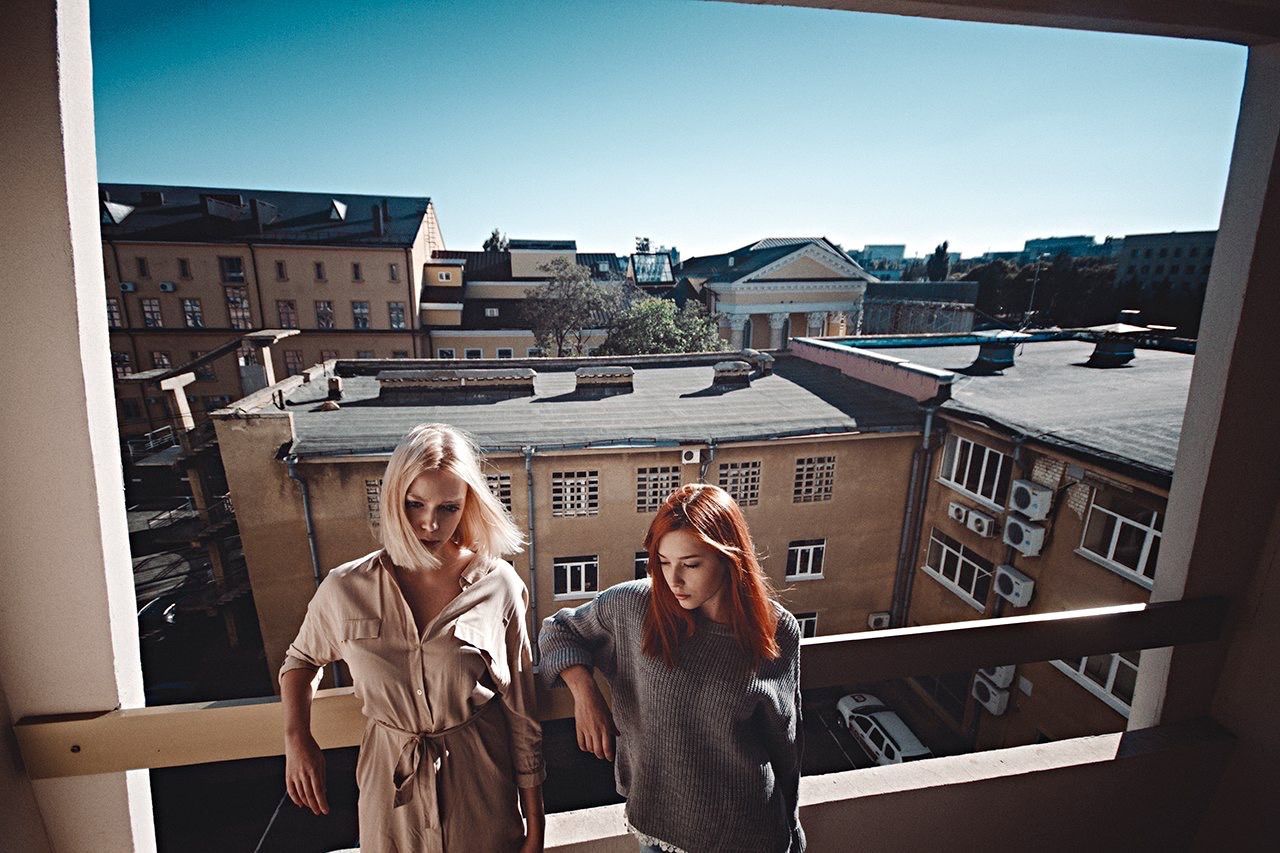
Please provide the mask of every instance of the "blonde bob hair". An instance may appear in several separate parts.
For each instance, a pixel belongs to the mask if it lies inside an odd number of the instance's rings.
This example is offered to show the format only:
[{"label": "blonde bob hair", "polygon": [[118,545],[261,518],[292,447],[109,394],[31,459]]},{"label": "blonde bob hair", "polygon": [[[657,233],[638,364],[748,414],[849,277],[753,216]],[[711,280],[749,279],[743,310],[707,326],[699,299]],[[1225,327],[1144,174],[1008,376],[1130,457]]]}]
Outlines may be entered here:
[{"label": "blonde bob hair", "polygon": [[466,500],[455,536],[457,541],[482,557],[499,557],[522,550],[525,538],[499,500],[492,495],[482,472],[479,453],[474,441],[463,432],[445,424],[431,423],[417,426],[404,436],[393,453],[384,474],[379,506],[380,538],[387,554],[398,567],[435,570],[441,562],[420,542],[405,513],[406,496],[413,481],[423,472],[444,469],[459,477],[467,486]]}]

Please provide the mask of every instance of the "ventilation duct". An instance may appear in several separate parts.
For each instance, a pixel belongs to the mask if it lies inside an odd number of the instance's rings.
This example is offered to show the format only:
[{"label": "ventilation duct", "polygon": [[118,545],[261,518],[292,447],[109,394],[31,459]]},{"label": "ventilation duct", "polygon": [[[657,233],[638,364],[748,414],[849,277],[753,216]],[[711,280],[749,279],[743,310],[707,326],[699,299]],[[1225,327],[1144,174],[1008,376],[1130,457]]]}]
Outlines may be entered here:
[{"label": "ventilation duct", "polygon": [[634,390],[633,382],[634,370],[631,366],[592,366],[579,368],[575,372],[575,392],[579,395],[597,396],[602,397],[630,393]]},{"label": "ventilation duct", "polygon": [[377,377],[380,384],[380,401],[394,405],[441,405],[486,402],[533,396],[536,372],[529,368],[514,367],[499,369],[417,370],[391,370],[378,372]]},{"label": "ventilation duct", "polygon": [[746,361],[736,360],[717,362],[714,366],[714,374],[713,385],[722,388],[745,387],[749,386],[751,382],[752,365]]}]

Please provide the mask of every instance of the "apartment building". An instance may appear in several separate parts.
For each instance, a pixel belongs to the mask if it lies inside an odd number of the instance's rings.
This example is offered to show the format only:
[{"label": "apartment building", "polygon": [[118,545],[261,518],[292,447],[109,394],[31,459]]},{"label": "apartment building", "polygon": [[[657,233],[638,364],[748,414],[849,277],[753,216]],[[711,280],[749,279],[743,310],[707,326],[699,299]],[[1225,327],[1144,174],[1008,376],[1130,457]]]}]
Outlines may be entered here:
[{"label": "apartment building", "polygon": [[[643,575],[642,540],[658,506],[675,487],[686,482],[717,482],[743,505],[767,572],[810,635],[862,631],[891,609],[910,463],[919,442],[922,414],[915,400],[803,359],[750,352],[738,360],[729,355],[461,362],[390,362],[377,366],[345,361],[318,366],[251,396],[214,416],[270,667],[278,666],[317,582],[329,569],[376,548],[376,511],[384,466],[398,439],[415,424],[443,420],[474,435],[486,452],[490,485],[529,536],[529,547],[512,560],[531,590],[531,626],[559,608],[587,600],[605,587]],[[270,401],[282,392],[287,413]]]},{"label": "apartment building", "polygon": [[866,284],[860,326],[849,330],[852,334],[869,335],[912,335],[942,333],[965,334],[973,331],[975,306],[978,293],[978,283],[961,281],[923,282],[873,281]]},{"label": "apartment building", "polygon": [[[294,375],[306,366],[332,358],[414,357],[422,351],[420,309],[424,261],[444,245],[433,203],[426,197],[398,197],[127,184],[101,184],[99,206],[113,369],[117,380],[134,372],[182,366],[255,329],[300,329],[302,333],[274,351],[276,376]],[[217,409],[259,387],[241,376],[241,364],[256,357],[253,347],[198,367],[196,382],[186,390],[194,411]],[[132,436],[173,422],[161,393],[116,381],[121,433]]]},{"label": "apartment building", "polygon": [[1117,286],[1134,285],[1147,292],[1157,286],[1165,286],[1175,289],[1203,292],[1207,284],[1217,235],[1217,231],[1196,231],[1126,235],[1118,260],[1115,282]]}]

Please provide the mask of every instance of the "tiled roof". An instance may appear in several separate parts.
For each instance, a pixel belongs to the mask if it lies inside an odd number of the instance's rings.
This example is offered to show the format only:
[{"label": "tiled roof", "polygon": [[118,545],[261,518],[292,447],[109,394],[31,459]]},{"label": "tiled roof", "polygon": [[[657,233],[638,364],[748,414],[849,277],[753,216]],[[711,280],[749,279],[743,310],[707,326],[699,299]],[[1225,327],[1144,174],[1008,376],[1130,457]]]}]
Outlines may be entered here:
[{"label": "tiled roof", "polygon": [[767,238],[732,251],[717,255],[690,258],[683,261],[676,272],[679,276],[687,278],[702,278],[712,282],[735,281],[799,250],[805,245],[816,245],[832,254],[845,263],[861,269],[858,264],[825,238]]}]

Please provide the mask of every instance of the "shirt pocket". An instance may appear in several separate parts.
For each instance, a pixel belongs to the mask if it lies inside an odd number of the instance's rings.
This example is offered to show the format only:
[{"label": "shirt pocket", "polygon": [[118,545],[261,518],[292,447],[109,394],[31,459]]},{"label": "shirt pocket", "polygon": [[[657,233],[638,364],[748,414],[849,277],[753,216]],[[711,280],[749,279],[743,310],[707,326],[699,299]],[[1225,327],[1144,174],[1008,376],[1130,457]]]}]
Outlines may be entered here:
[{"label": "shirt pocket", "polygon": [[382,619],[374,617],[374,618],[352,618],[342,620],[340,640],[344,642],[351,641],[356,641],[380,638]]},{"label": "shirt pocket", "polygon": [[480,651],[484,656],[495,687],[501,692],[505,692],[511,682],[506,652],[504,622],[478,610],[471,610],[461,615],[454,626],[454,634],[457,640]]}]

